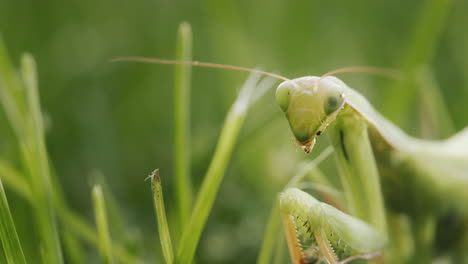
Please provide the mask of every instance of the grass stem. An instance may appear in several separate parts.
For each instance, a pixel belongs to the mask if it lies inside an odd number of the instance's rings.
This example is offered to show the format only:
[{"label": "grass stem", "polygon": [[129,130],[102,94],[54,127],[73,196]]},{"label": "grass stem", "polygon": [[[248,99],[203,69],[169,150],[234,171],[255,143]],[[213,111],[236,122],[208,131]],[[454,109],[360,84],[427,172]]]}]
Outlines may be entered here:
[{"label": "grass stem", "polygon": [[113,259],[112,248],[112,244],[109,231],[108,222],[105,204],[103,193],[100,185],[95,185],[93,188],[92,194],[94,206],[95,218],[98,233],[99,243],[99,247],[101,255],[103,259],[103,262],[109,264],[114,263]]},{"label": "grass stem", "polygon": [[[187,65],[175,65],[174,102],[174,156],[175,192],[177,196],[179,228],[181,230],[186,224],[190,214],[193,194],[190,176],[190,142],[189,138],[190,134],[190,93],[191,71],[191,66]],[[191,51],[192,47],[192,35],[189,23],[181,23],[179,27],[176,44],[176,60],[185,61],[192,61]]]},{"label": "grass stem", "polygon": [[226,118],[212,159],[197,197],[192,215],[188,224],[184,229],[180,246],[177,251],[176,262],[182,264],[192,263],[196,248],[207,219],[212,207],[230,157],[235,143],[238,137],[239,132],[243,125],[248,111],[249,106],[253,104],[252,98],[255,98],[253,91],[256,86],[260,92],[265,85],[270,83],[268,78],[263,81],[257,86],[260,76],[257,74],[251,74],[241,90],[238,97],[232,106]]},{"label": "grass stem", "polygon": [[153,197],[159,232],[160,240],[164,257],[167,264],[172,264],[174,260],[174,254],[173,252],[171,238],[167,221],[165,210],[161,181],[158,168],[150,175],[151,181],[151,185],[153,193]]}]

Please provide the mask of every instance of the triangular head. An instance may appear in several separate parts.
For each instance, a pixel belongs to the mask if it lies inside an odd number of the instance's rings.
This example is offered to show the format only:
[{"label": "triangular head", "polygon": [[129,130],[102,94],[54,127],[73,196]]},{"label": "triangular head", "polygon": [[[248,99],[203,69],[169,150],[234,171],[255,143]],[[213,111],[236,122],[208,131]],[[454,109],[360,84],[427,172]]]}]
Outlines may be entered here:
[{"label": "triangular head", "polygon": [[297,142],[303,149],[308,154],[315,144],[316,137],[320,135],[335,118],[339,111],[344,107],[345,99],[344,90],[340,83],[333,78],[329,77],[325,78],[308,76],[282,82],[278,87],[276,91],[276,101],[285,114]]}]

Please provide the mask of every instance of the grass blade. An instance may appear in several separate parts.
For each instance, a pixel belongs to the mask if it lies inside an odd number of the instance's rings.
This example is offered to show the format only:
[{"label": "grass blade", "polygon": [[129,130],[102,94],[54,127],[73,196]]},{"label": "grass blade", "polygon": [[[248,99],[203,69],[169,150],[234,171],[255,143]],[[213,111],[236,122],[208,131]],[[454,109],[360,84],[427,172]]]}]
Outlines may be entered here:
[{"label": "grass blade", "polygon": [[26,54],[22,56],[21,65],[21,74],[25,90],[25,100],[27,104],[28,113],[26,121],[27,127],[25,137],[20,140],[20,143],[23,156],[29,170],[31,182],[31,188],[34,198],[34,208],[37,219],[38,229],[40,236],[43,249],[43,261],[46,263],[63,263],[63,259],[58,232],[55,213],[52,200],[51,176],[45,144],[45,141],[42,116],[38,93],[36,69],[35,61],[31,55]]},{"label": "grass blade", "polygon": [[453,2],[452,0],[430,0],[423,2],[423,6],[418,16],[405,52],[400,63],[399,67],[403,72],[407,74],[406,78],[398,83],[390,89],[386,90],[384,96],[385,100],[382,106],[382,111],[389,119],[399,123],[404,122],[411,105],[411,101],[417,90],[417,71],[420,66],[428,63],[434,53],[437,43],[441,36],[442,30],[446,24],[447,18]]},{"label": "grass blade", "polygon": [[[190,117],[189,113],[190,107],[190,93],[191,71],[191,66],[185,65],[175,65],[175,72],[174,99],[174,160],[175,186],[175,192],[177,196],[178,209],[179,231],[186,225],[191,211],[192,195],[193,197],[190,176],[190,143],[189,139],[190,131]],[[176,45],[176,60],[185,61],[189,61],[193,58],[191,54],[192,38],[191,29],[189,23],[182,23],[179,27]]]},{"label": "grass blade", "polygon": [[170,234],[166,216],[162,190],[161,181],[158,168],[150,175],[151,181],[151,185],[153,193],[153,197],[159,232],[160,240],[164,257],[167,264],[172,264],[174,260],[174,256]]},{"label": "grass blade", "polygon": [[22,175],[12,167],[6,161],[0,160],[0,179],[5,182],[5,184],[15,191],[19,195],[28,201],[32,201],[32,196],[30,188],[27,181],[24,180],[24,175]]},{"label": "grass blade", "polygon": [[269,217],[262,244],[259,255],[257,260],[257,264],[267,264],[271,263],[271,257],[273,253],[276,243],[279,228],[280,224],[280,218],[279,207],[277,202],[275,199],[274,206],[272,209]]},{"label": "grass blade", "polygon": [[[97,170],[93,170],[89,176],[90,186],[99,185],[103,192],[104,199],[106,202],[106,212],[109,219],[112,219],[112,225],[109,227],[114,241],[119,241],[122,246],[126,248],[129,252],[138,253],[139,249],[142,249],[141,233],[139,229],[131,225],[128,218],[129,214],[121,206],[121,204],[115,195],[112,191],[110,186],[103,174]],[[115,242],[113,242],[114,246]]]},{"label": "grass blade", "polygon": [[[238,97],[229,112],[226,118],[212,159],[198,195],[190,221],[184,229],[180,246],[177,252],[176,263],[184,264],[191,263],[203,229],[210,211],[212,207],[230,157],[239,132],[245,120],[249,106],[252,104],[251,100],[253,91],[259,79],[258,74],[252,74],[246,82],[240,92]],[[258,86],[262,86],[266,82],[261,82]]]},{"label": "grass blade", "polygon": [[82,247],[78,242],[78,240],[67,230],[63,230],[61,234],[63,243],[64,245],[64,250],[67,262],[68,263],[74,264],[78,264],[85,263],[85,258]]},{"label": "grass blade", "polygon": [[99,247],[101,255],[103,259],[103,262],[108,264],[113,263],[112,246],[109,229],[104,199],[102,189],[100,185],[94,185],[92,192],[92,196],[94,205],[95,219],[98,233],[99,243]]},{"label": "grass blade", "polygon": [[10,211],[7,199],[6,197],[1,179],[0,180],[0,238],[2,242],[3,247],[6,259],[8,264],[25,264],[26,262],[19,239],[16,230]]}]

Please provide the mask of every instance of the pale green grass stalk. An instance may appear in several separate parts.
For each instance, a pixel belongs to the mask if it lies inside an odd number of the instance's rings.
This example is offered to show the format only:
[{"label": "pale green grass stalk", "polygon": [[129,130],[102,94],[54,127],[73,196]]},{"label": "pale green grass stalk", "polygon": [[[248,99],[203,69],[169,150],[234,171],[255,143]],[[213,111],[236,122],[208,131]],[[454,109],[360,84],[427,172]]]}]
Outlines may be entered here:
[{"label": "pale green grass stalk", "polygon": [[171,238],[167,221],[162,189],[160,176],[157,168],[150,176],[151,180],[151,184],[153,195],[153,199],[158,226],[160,240],[164,257],[167,264],[172,264],[174,261],[174,254],[173,252]]},{"label": "pale green grass stalk", "polygon": [[[176,263],[182,264],[192,263],[193,258],[203,229],[206,223],[207,218],[212,207],[226,168],[239,133],[247,114],[249,106],[253,103],[252,99],[254,96],[252,91],[255,87],[260,77],[253,73],[240,92],[238,97],[229,112],[225,120],[215,151],[214,155],[208,169],[197,197],[192,215],[188,224],[184,229],[180,245],[177,252],[176,259]],[[274,83],[269,79],[265,79],[265,81],[259,84],[257,89],[263,92]]]},{"label": "pale green grass stalk", "polygon": [[416,81],[418,68],[423,65],[429,63],[435,51],[437,43],[440,38],[453,2],[452,0],[430,0],[424,1],[420,12],[416,17],[416,22],[406,48],[402,55],[402,59],[397,66],[406,74],[406,78],[398,83],[390,89],[386,90],[382,110],[386,117],[398,123],[404,122],[412,104],[411,102],[417,90],[417,83]]},{"label": "pale green grass stalk", "polygon": [[276,243],[277,245],[278,233],[280,226],[280,215],[279,208],[278,204],[275,199],[274,205],[269,216],[267,225],[265,230],[262,244],[259,255],[257,259],[257,264],[271,264],[271,257],[275,249]]},{"label": "pale green grass stalk", "polygon": [[112,244],[109,230],[106,210],[104,198],[101,186],[95,185],[93,188],[92,193],[94,208],[95,216],[95,220],[97,228],[99,241],[99,245],[100,253],[104,263],[109,264],[114,263],[113,259],[112,248]]},{"label": "pale green grass stalk", "polygon": [[27,107],[27,115],[28,119],[24,120],[27,125],[26,137],[20,143],[25,162],[28,166],[30,174],[31,184],[35,203],[34,209],[37,216],[38,229],[42,243],[42,255],[44,263],[63,263],[63,258],[59,238],[55,212],[52,201],[51,177],[45,143],[43,123],[39,100],[37,83],[36,66],[34,59],[31,55],[27,54],[22,57],[21,64],[21,73],[24,84]]},{"label": "pale green grass stalk", "polygon": [[89,175],[90,186],[93,186],[97,184],[101,186],[106,204],[106,210],[108,218],[112,220],[112,224],[109,228],[113,238],[113,244],[115,245],[115,241],[119,241],[124,247],[130,251],[134,251],[138,252],[138,249],[142,248],[141,233],[139,229],[131,225],[128,218],[129,216],[122,207],[117,198],[112,191],[109,184],[103,174],[97,170],[93,170]]},{"label": "pale green grass stalk", "polygon": [[[191,184],[190,169],[190,142],[189,138],[190,134],[190,93],[191,71],[191,66],[185,65],[175,65],[174,102],[174,162],[175,184],[175,192],[177,196],[179,229],[180,230],[185,226],[188,221],[191,209],[192,199],[193,193]],[[176,60],[184,61],[188,61],[192,60],[191,50],[192,48],[192,35],[189,23],[181,23],[179,27],[176,44]]]},{"label": "pale green grass stalk", "polygon": [[6,195],[4,191],[3,184],[0,178],[0,238],[2,242],[3,249],[8,264],[25,264],[26,262],[23,252],[16,230],[15,226],[9,207]]},{"label": "pale green grass stalk", "polygon": [[276,248],[274,252],[274,254],[273,261],[269,263],[278,264],[283,264],[285,263],[284,259],[286,255],[286,247],[287,247],[285,243],[287,241],[284,239],[284,235],[280,233],[277,233],[276,236],[277,237],[276,244]]}]

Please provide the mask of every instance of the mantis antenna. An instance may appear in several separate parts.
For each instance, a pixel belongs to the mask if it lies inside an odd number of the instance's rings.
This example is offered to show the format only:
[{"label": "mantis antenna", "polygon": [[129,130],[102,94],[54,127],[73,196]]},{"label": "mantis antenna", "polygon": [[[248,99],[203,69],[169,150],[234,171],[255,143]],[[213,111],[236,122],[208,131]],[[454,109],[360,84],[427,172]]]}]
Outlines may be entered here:
[{"label": "mantis antenna", "polygon": [[[280,75],[260,70],[237,66],[197,61],[183,61],[162,59],[156,58],[152,58],[132,56],[127,57],[120,57],[112,59],[111,62],[120,62],[125,61],[134,62],[151,63],[156,64],[179,65],[190,65],[198,67],[217,68],[222,69],[226,69],[238,71],[258,73],[259,74],[272,77],[280,80],[287,81],[292,81],[287,78]],[[399,78],[401,74],[400,72],[391,69],[385,68],[362,66],[354,66],[350,67],[341,68],[334,70],[328,72],[323,75],[316,81],[316,86],[322,80],[327,77],[338,74],[347,73],[365,73],[384,76],[392,78]]]},{"label": "mantis antenna", "polygon": [[347,73],[365,73],[398,79],[401,78],[401,72],[392,69],[386,68],[375,67],[363,66],[352,66],[350,67],[345,67],[330,71],[324,74],[316,81],[316,86],[322,80],[327,77],[330,76],[338,74]]},{"label": "mantis antenna", "polygon": [[183,61],[160,59],[156,58],[134,57],[120,57],[111,60],[111,62],[130,61],[136,62],[151,63],[159,64],[180,65],[190,65],[199,67],[203,67],[225,69],[234,70],[238,71],[249,72],[257,73],[263,75],[268,76],[285,81],[289,81],[291,80],[280,75],[259,70],[236,66],[230,65],[211,63],[207,62],[193,61]]}]

